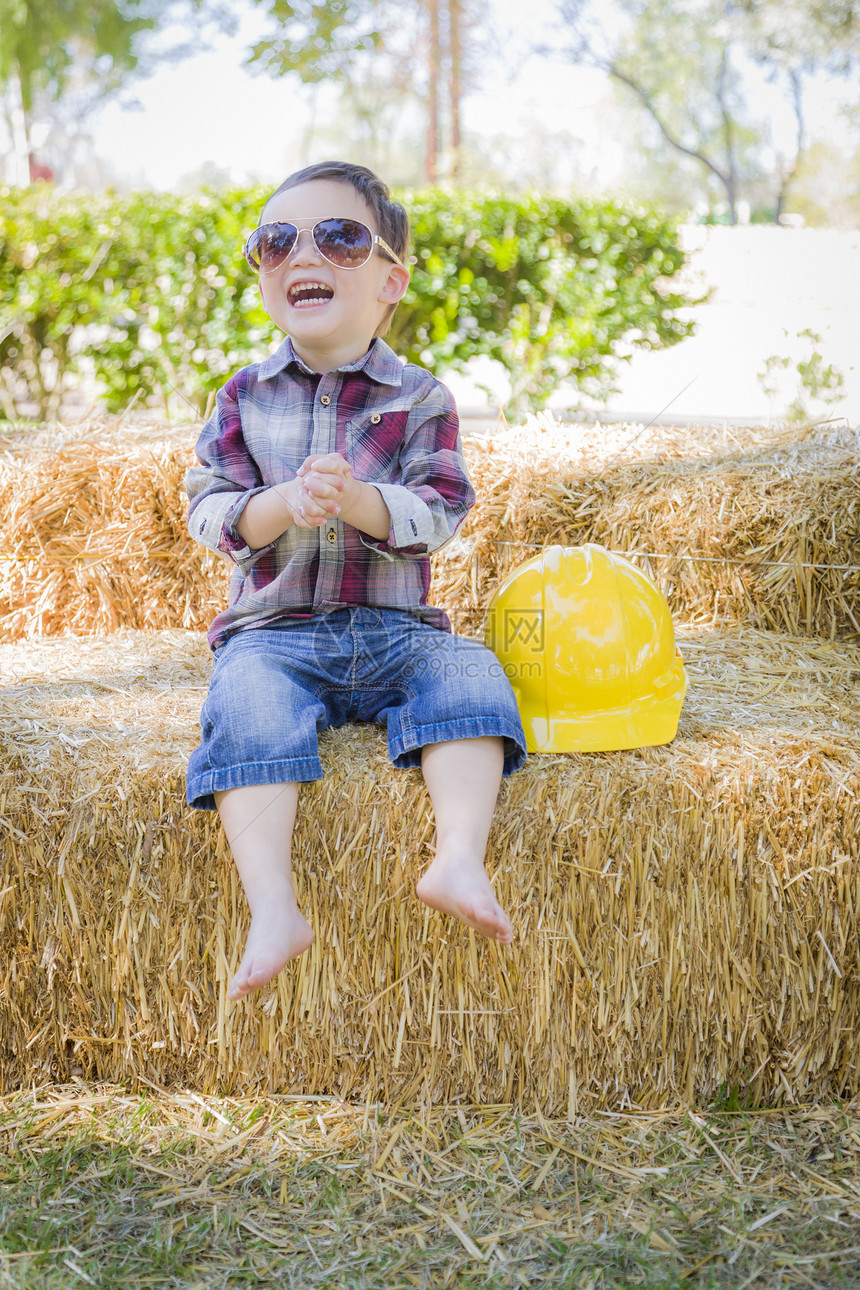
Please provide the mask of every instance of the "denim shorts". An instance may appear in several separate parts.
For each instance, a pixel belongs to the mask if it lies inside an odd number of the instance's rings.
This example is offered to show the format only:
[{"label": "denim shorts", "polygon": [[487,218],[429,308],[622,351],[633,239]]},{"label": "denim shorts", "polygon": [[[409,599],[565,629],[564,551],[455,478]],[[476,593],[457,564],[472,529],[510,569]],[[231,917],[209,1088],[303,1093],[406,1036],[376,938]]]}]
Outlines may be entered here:
[{"label": "denim shorts", "polygon": [[322,778],[317,737],[320,730],[350,722],[373,721],[386,727],[389,756],[397,768],[419,767],[423,745],[488,736],[503,738],[506,776],[520,767],[525,759],[525,741],[516,701],[508,679],[495,655],[480,643],[438,629],[403,611],[363,607],[336,611],[308,620],[293,620],[236,633],[217,649],[209,689],[201,714],[202,743],[190,757],[187,779],[187,802],[198,809],[215,809],[213,792],[260,783],[302,782]]}]

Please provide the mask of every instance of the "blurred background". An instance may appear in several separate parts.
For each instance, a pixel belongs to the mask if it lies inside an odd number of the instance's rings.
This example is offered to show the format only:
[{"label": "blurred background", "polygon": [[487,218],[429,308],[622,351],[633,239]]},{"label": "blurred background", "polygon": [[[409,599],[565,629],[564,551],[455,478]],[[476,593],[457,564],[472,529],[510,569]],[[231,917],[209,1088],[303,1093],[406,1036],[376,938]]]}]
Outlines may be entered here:
[{"label": "blurred background", "polygon": [[[561,379],[548,404],[559,411],[626,417],[759,419],[832,415],[860,421],[860,377],[854,362],[860,280],[860,6],[849,0],[619,0],[602,4],[579,0],[343,0],[321,5],[307,0],[127,0],[120,4],[75,0],[56,7],[4,0],[0,3],[1,178],[12,188],[46,185],[61,193],[197,192],[276,183],[295,168],[336,155],[365,162],[397,187],[643,201],[679,219],[690,287],[692,335],[670,348],[628,354],[614,392],[592,399]],[[507,374],[490,360],[450,377],[464,412],[491,419],[508,395]]]}]

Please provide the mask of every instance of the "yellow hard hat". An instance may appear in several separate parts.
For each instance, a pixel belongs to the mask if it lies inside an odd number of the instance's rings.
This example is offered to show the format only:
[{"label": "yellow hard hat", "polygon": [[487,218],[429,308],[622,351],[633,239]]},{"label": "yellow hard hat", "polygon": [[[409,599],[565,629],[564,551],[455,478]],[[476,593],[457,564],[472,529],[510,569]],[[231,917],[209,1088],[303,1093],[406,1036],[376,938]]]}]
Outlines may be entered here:
[{"label": "yellow hard hat", "polygon": [[674,739],[687,683],[683,662],[676,648],[668,605],[656,585],[627,559],[592,544],[574,548],[551,546],[513,571],[498,588],[489,609],[484,639],[502,663],[517,698],[529,752],[619,750],[663,744]]}]

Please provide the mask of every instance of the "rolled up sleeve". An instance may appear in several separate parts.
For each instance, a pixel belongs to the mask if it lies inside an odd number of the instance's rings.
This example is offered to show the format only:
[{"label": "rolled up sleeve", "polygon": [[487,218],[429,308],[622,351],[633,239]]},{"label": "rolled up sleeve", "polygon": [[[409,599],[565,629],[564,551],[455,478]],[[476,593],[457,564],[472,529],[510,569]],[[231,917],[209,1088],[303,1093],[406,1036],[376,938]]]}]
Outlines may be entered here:
[{"label": "rolled up sleeve", "polygon": [[235,377],[218,392],[215,408],[199,437],[195,451],[199,465],[190,468],[186,476],[186,491],[189,499],[188,530],[194,540],[235,563],[245,573],[273,544],[257,549],[250,548],[238,532],[237,524],[245,507],[253,496],[266,490],[258,468],[245,442],[238,403],[238,390]]},{"label": "rolled up sleeve", "polygon": [[378,541],[363,535],[364,543],[383,553],[396,551],[399,556],[424,556],[437,550],[451,540],[465,519],[475,500],[461,447],[458,418],[453,397],[444,385],[434,381],[425,396],[410,411],[400,455],[400,480],[395,483],[372,480],[389,509],[391,524],[388,540]]}]

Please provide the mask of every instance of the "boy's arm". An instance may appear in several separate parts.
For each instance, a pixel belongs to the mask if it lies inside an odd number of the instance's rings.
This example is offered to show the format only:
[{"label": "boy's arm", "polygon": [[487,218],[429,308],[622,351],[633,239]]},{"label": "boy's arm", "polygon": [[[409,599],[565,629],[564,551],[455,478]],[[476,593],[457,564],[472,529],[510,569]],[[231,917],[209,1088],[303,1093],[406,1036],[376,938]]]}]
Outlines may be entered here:
[{"label": "boy's arm", "polygon": [[230,558],[245,571],[290,527],[316,527],[336,510],[335,496],[339,488],[327,489],[324,496],[311,498],[298,477],[270,486],[264,484],[258,466],[245,442],[240,413],[236,378],[232,378],[217,394],[215,410],[201,433],[196,448],[198,465],[190,469],[186,477],[186,488],[190,501],[188,525],[192,537],[211,549]]},{"label": "boy's arm", "polygon": [[[399,458],[400,478],[398,483],[372,482],[373,490],[378,492],[389,514],[389,530],[383,539],[378,532],[364,531],[366,544],[384,553],[396,551],[401,556],[422,556],[437,550],[450,541],[464,520],[475,501],[460,443],[459,422],[453,395],[442,383],[427,375],[427,386],[408,414],[403,429]],[[385,415],[379,430],[385,430]],[[356,473],[363,473],[356,462]]]},{"label": "boy's arm", "polygon": [[186,476],[186,490],[189,500],[188,528],[192,537],[210,549],[231,559],[244,568],[253,563],[256,557],[236,526],[251,497],[267,491],[256,463],[245,442],[238,401],[238,385],[235,376],[217,393],[215,409],[201,432],[195,449],[198,464],[191,467]]},{"label": "boy's arm", "polygon": [[329,477],[311,493],[300,471],[296,478],[281,484],[274,485],[265,491],[254,495],[245,506],[236,526],[238,532],[251,548],[262,548],[268,546],[291,527],[308,528],[319,527],[328,518],[338,513],[344,485],[341,478]]},{"label": "boy's arm", "polygon": [[345,500],[341,503],[340,518],[370,537],[387,542],[391,528],[391,514],[387,505],[378,488],[371,484],[351,478],[344,492]]}]

